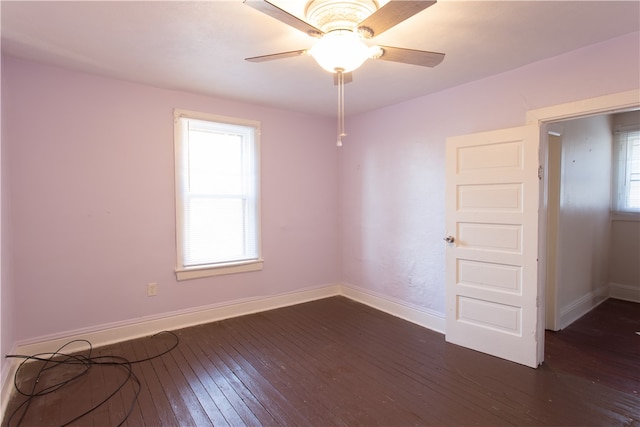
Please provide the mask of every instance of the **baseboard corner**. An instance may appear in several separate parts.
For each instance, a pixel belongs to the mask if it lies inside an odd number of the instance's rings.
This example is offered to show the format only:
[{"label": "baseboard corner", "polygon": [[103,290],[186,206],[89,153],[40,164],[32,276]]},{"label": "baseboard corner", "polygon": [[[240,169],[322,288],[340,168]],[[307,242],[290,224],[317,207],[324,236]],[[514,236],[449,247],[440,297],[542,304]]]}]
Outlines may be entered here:
[{"label": "baseboard corner", "polygon": [[583,316],[609,298],[609,285],[607,284],[591,291],[562,308],[560,314],[560,330],[565,328]]},{"label": "baseboard corner", "polygon": [[640,286],[636,286],[626,285],[612,282],[608,284],[609,288],[609,297],[622,300],[640,303]]},{"label": "baseboard corner", "polygon": [[365,290],[346,283],[341,286],[341,295],[353,300],[370,306],[376,309],[439,333],[444,334],[446,325],[444,314],[434,311],[411,305],[405,302],[397,300]]}]

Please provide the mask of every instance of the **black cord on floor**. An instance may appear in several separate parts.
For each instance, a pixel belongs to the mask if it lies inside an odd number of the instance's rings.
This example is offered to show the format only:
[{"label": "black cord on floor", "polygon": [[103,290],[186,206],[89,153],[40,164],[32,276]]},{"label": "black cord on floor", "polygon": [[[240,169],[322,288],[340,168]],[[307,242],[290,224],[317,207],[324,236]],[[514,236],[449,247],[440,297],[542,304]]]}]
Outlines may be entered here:
[{"label": "black cord on floor", "polygon": [[[20,404],[11,414],[6,424],[10,427],[14,417],[20,414],[15,426],[20,426],[24,419],[34,399],[52,393],[77,380],[88,373],[93,366],[99,365],[116,367],[125,370],[126,378],[105,398],[86,411],[61,425],[66,426],[74,422],[96,410],[112,398],[129,383],[133,385],[134,392],[129,409],[121,421],[116,426],[120,426],[126,421],[133,411],[141,390],[141,384],[138,378],[132,370],[132,365],[153,360],[171,352],[179,343],[179,338],[175,333],[168,331],[163,331],[150,337],[168,334],[175,338],[174,344],[164,351],[149,357],[132,361],[120,356],[92,356],[93,346],[88,340],[74,340],[68,342],[52,353],[42,353],[34,355],[6,355],[7,358],[18,358],[23,359],[14,376],[14,386],[18,393],[26,397],[25,401]],[[69,366],[77,367],[78,372],[72,375],[61,375],[64,379],[37,390],[41,376],[51,370]],[[18,383],[18,378],[25,364],[30,361],[37,361],[44,362],[38,371],[28,390],[21,389]],[[85,355],[79,353],[73,354],[66,354],[62,351],[71,344],[84,343],[88,346]]]}]

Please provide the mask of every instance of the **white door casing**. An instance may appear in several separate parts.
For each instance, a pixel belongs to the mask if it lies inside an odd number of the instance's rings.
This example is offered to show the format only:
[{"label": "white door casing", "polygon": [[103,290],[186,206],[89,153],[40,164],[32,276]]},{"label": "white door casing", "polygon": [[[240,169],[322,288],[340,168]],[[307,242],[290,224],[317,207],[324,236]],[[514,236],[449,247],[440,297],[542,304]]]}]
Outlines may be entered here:
[{"label": "white door casing", "polygon": [[538,222],[540,183],[538,175],[539,161],[539,125],[527,126],[448,138],[446,150],[446,223],[448,240],[446,251],[446,341],[532,367],[537,367],[542,361],[543,336],[538,338]]}]

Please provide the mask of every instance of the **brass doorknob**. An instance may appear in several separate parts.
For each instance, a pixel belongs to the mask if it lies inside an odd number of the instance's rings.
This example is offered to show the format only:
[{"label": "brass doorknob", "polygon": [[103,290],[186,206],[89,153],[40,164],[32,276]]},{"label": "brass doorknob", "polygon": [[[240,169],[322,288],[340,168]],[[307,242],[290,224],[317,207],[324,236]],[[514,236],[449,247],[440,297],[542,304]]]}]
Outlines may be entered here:
[{"label": "brass doorknob", "polygon": [[443,238],[443,240],[444,240],[448,243],[453,243],[455,240],[456,239],[452,236],[450,235]]}]

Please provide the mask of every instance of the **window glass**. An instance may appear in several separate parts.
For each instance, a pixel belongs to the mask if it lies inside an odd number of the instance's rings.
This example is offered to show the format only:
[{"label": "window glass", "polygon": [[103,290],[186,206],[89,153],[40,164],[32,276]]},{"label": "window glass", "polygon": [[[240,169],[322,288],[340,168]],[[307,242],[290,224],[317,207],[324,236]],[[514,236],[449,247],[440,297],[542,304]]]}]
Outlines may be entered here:
[{"label": "window glass", "polygon": [[[245,271],[243,265],[258,263],[261,269],[259,229],[259,198],[258,123],[180,111],[176,111],[176,182],[178,278],[199,277],[227,272]],[[203,270],[204,273],[194,274],[194,270]],[[240,265],[240,270],[228,267]]]},{"label": "window glass", "polygon": [[634,130],[630,131],[618,131],[615,138],[615,148],[614,152],[616,157],[614,165],[614,211],[621,212],[640,212],[640,130]]}]

